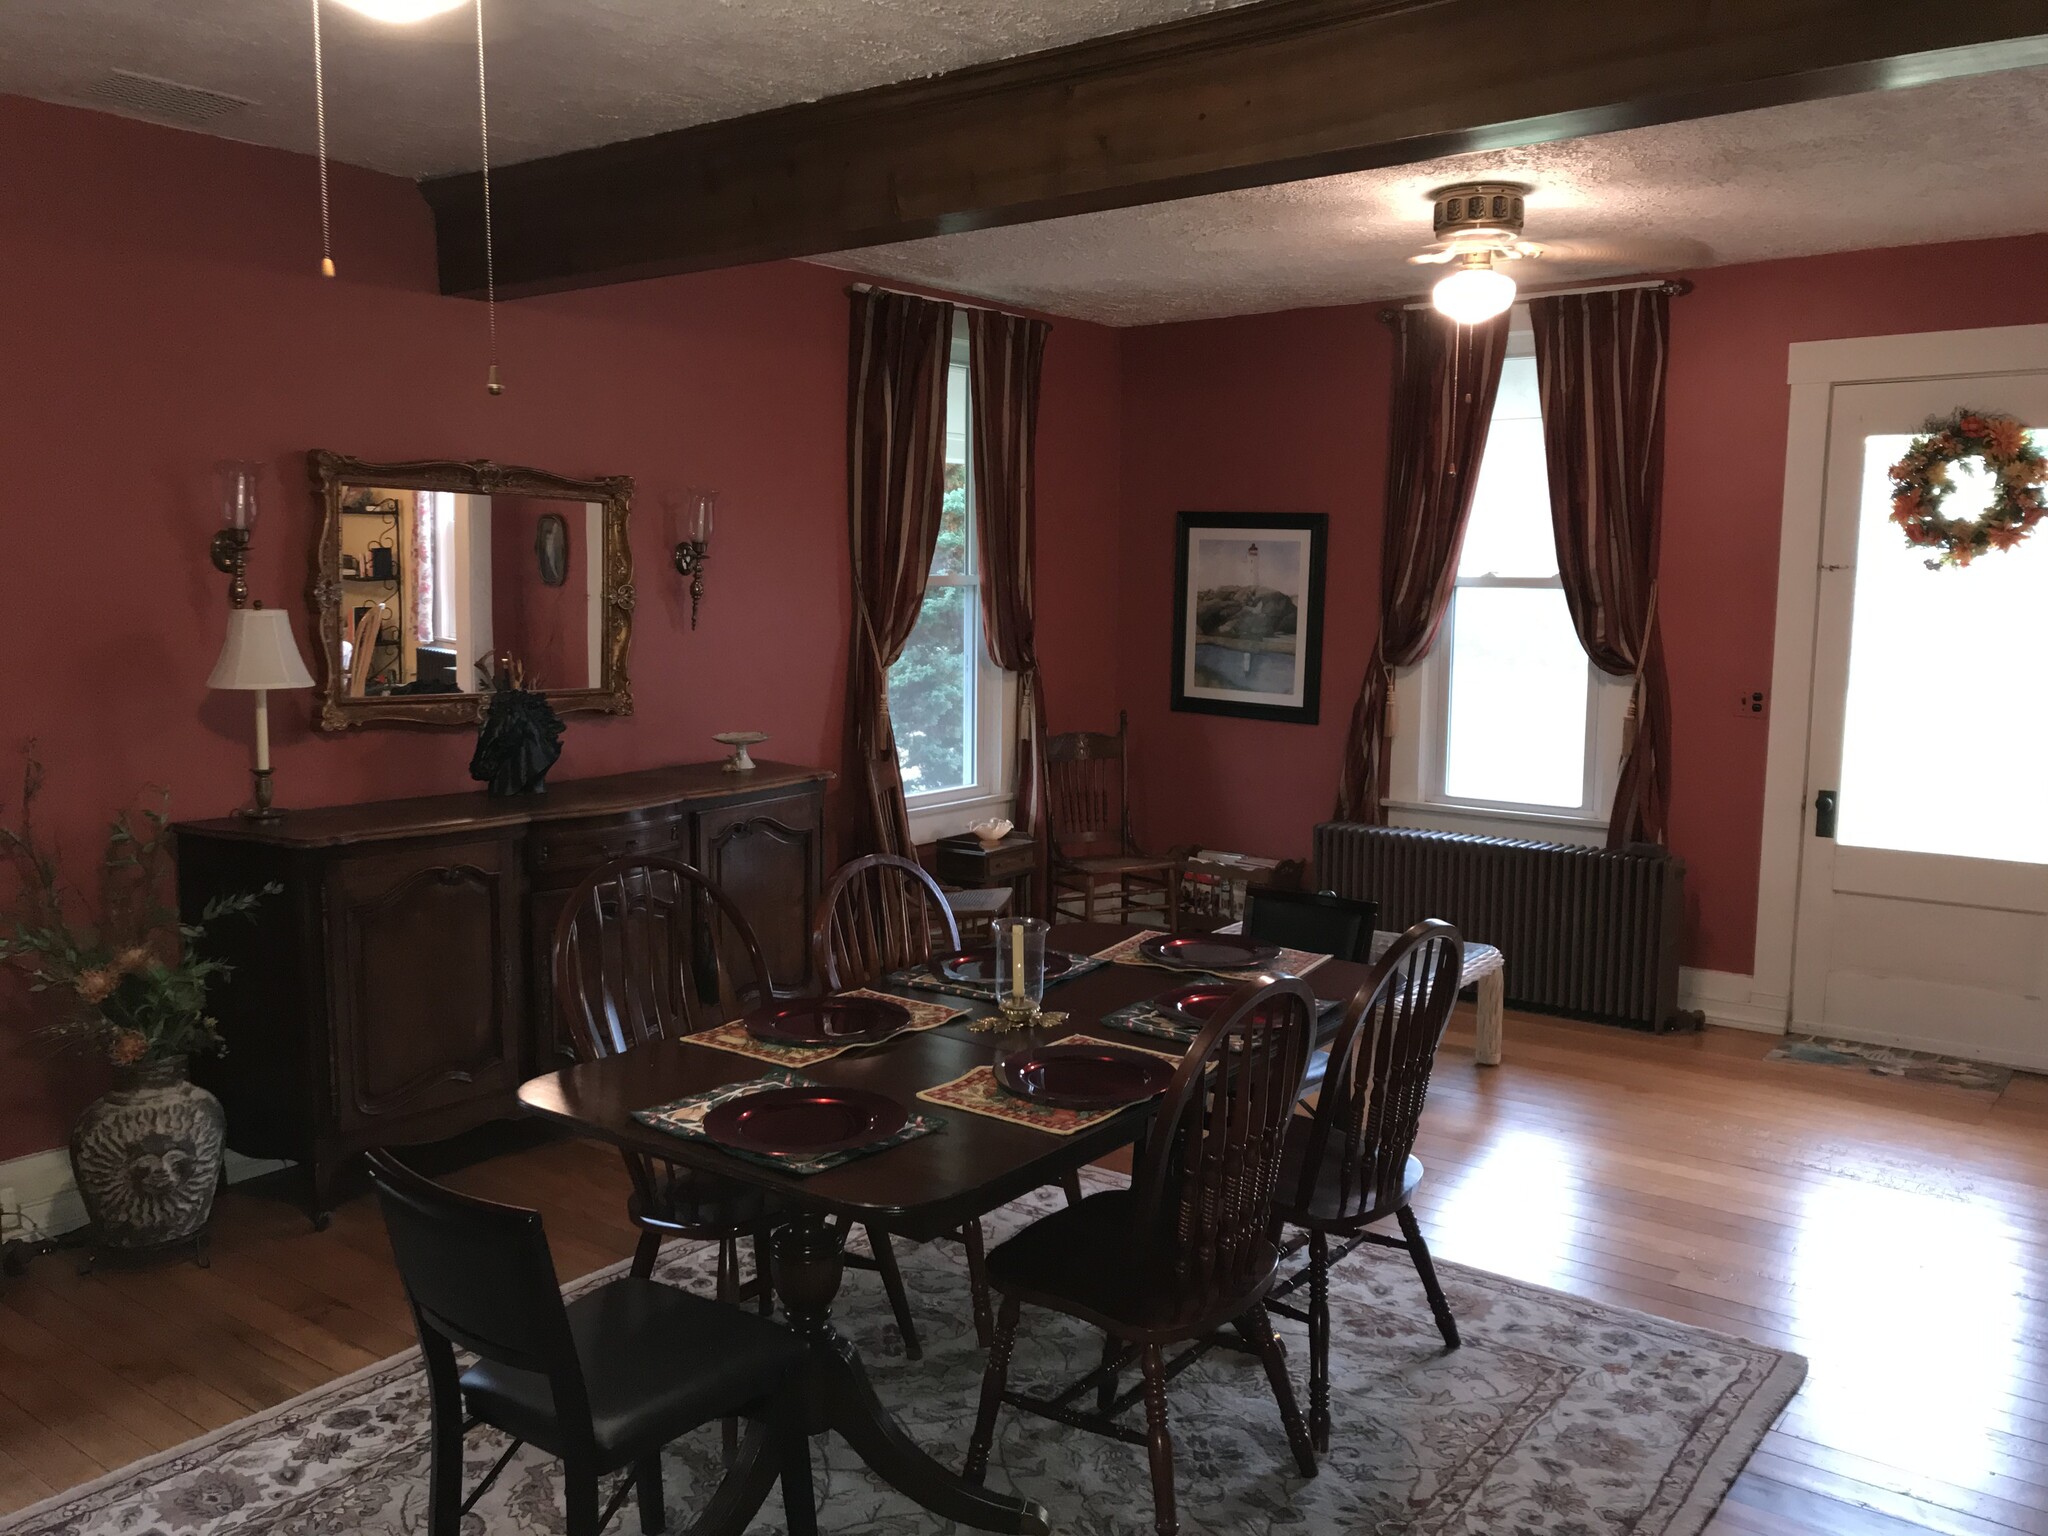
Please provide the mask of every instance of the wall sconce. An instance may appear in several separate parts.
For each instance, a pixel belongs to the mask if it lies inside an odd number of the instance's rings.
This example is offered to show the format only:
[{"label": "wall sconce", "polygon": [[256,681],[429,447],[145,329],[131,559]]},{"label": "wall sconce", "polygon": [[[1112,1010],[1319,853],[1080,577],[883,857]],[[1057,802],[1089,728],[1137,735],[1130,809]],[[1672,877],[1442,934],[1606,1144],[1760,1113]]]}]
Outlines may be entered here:
[{"label": "wall sconce", "polygon": [[697,626],[698,609],[704,590],[703,572],[707,558],[717,496],[712,492],[693,492],[686,495],[681,517],[683,540],[675,546],[674,561],[678,573],[690,577],[691,625],[693,631]]},{"label": "wall sconce", "polygon": [[218,467],[223,526],[211,538],[209,549],[214,568],[230,576],[229,594],[231,608],[238,610],[247,607],[246,557],[257,512],[256,488],[259,465],[245,461],[228,461]]}]

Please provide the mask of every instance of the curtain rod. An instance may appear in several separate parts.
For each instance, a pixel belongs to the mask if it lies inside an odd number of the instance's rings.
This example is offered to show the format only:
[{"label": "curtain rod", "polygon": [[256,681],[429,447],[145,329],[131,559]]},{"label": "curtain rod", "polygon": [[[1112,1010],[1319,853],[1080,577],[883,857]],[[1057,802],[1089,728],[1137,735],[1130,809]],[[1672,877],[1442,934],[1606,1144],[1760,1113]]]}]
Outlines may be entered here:
[{"label": "curtain rod", "polygon": [[854,294],[878,292],[947,303],[955,308],[1007,316],[1011,318],[1026,319],[1032,318],[991,305],[974,303],[951,297],[936,297],[931,293],[899,288],[877,283],[860,282],[849,285],[848,292]]},{"label": "curtain rod", "polygon": [[[1672,297],[1679,297],[1690,293],[1694,286],[1689,280],[1660,278],[1611,283],[1524,290],[1517,293],[1517,303],[1527,298],[1576,295],[1642,289],[1657,289]],[[1381,311],[1381,318],[1390,320],[1401,311],[1432,308],[1431,300],[1424,298]]]}]

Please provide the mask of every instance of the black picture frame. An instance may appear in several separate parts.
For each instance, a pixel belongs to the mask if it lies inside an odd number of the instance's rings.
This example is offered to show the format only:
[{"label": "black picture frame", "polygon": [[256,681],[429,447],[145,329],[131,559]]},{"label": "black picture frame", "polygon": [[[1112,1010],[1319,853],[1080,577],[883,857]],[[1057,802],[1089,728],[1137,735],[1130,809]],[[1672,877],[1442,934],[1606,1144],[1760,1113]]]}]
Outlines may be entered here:
[{"label": "black picture frame", "polygon": [[[1320,513],[1180,512],[1177,517],[1171,706],[1173,710],[1308,725],[1319,723],[1328,515]],[[1235,612],[1223,607],[1222,627],[1204,634],[1198,626],[1216,622],[1220,596],[1248,589],[1293,601],[1292,634],[1284,637],[1272,627],[1289,619],[1270,597],[1258,600],[1248,618],[1241,598]],[[1244,561],[1245,582],[1217,582],[1219,562]],[[1285,654],[1293,656],[1292,672],[1283,677],[1277,664],[1260,660]],[[1207,616],[1197,582],[1212,581]],[[1285,653],[1271,642],[1291,638],[1293,650]],[[1244,553],[1227,548],[1238,542],[1248,546]],[[1248,537],[1240,541],[1228,536],[1241,529]],[[1284,688],[1257,685],[1284,682]]]}]

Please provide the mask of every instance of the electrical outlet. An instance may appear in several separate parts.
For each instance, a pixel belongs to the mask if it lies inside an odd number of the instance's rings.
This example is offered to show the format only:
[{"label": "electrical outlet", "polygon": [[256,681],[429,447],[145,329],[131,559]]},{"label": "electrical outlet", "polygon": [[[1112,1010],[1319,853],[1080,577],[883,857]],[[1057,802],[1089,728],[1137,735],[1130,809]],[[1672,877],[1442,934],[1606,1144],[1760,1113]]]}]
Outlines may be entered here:
[{"label": "electrical outlet", "polygon": [[1766,693],[1760,690],[1742,692],[1737,699],[1737,712],[1745,718],[1761,718],[1765,715],[1766,705]]}]

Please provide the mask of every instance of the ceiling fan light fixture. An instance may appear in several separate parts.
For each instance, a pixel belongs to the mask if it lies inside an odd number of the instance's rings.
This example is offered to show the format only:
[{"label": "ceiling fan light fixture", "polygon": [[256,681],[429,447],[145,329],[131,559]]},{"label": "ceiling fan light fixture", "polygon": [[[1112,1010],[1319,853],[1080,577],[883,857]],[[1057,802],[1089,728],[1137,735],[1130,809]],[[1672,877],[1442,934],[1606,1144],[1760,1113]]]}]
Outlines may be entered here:
[{"label": "ceiling fan light fixture", "polygon": [[338,0],[346,7],[374,20],[395,25],[410,25],[455,10],[467,4],[470,0]]},{"label": "ceiling fan light fixture", "polygon": [[1508,310],[1516,300],[1517,285],[1513,278],[1493,267],[1488,257],[1480,256],[1440,279],[1432,291],[1432,303],[1437,310],[1458,324],[1471,325],[1491,319]]}]

